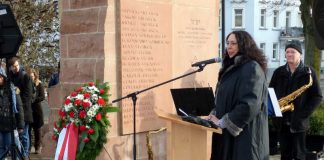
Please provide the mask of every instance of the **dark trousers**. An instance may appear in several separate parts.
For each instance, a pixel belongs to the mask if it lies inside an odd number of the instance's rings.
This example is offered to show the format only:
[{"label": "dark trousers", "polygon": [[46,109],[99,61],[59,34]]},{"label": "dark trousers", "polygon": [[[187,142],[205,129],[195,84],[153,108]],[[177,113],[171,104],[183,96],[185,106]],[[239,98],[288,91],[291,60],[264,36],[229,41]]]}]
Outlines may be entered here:
[{"label": "dark trousers", "polygon": [[284,125],[280,133],[280,144],[281,156],[281,160],[305,160],[306,158],[306,151],[307,153],[306,146],[306,133],[304,132],[295,133],[291,133],[290,128],[289,126]]},{"label": "dark trousers", "polygon": [[[38,150],[40,148],[41,144],[41,128],[42,127],[38,128],[32,125],[30,125],[29,133],[30,141],[30,148],[28,149],[32,149],[31,148],[33,143],[35,148],[35,150]],[[34,135],[33,133],[34,137],[34,144],[33,142],[32,144],[32,136],[31,132],[33,131]]]}]

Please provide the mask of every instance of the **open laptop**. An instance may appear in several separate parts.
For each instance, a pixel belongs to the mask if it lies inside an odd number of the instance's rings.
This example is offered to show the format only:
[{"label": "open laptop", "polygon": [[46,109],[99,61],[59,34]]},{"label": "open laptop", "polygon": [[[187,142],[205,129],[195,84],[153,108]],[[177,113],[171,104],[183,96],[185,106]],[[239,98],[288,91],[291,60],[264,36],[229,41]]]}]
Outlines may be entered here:
[{"label": "open laptop", "polygon": [[207,116],[214,107],[214,95],[213,91],[211,87],[204,87],[202,88],[185,88],[171,89],[171,92],[172,96],[176,109],[178,115],[180,116],[184,116],[185,114],[181,112],[180,112],[179,108],[180,109],[189,115],[194,116]]}]

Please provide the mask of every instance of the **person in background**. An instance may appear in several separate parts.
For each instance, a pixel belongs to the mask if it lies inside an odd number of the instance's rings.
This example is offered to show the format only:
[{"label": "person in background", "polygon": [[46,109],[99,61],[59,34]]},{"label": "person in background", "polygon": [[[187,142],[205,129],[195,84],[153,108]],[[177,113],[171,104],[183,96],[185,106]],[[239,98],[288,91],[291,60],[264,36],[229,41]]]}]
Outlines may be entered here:
[{"label": "person in background", "polygon": [[[35,143],[34,141],[35,152],[36,154],[40,154],[41,152],[41,128],[44,124],[44,119],[42,107],[41,103],[45,98],[44,88],[40,80],[39,81],[39,76],[38,71],[32,68],[29,68],[27,71],[28,75],[30,75],[30,76],[33,81],[33,85],[35,89],[35,97],[32,103],[32,107],[33,123],[31,123],[29,130],[30,141],[31,139],[32,141],[32,135],[31,133],[33,129]],[[31,141],[30,149],[31,150],[32,143]]]},{"label": "person in background", "polygon": [[48,89],[49,88],[59,83],[59,79],[60,65],[60,61],[58,64],[58,71],[52,74],[49,81],[48,85]]},{"label": "person in background", "polygon": [[[12,140],[11,136],[13,131],[18,130],[19,135],[23,132],[24,126],[24,113],[22,103],[19,94],[16,94],[16,89],[13,84],[11,84],[8,80],[4,69],[0,67],[0,123],[0,157],[4,156],[5,152],[11,144],[11,140]],[[16,147],[20,150],[21,150],[19,142],[19,137],[15,137],[15,139]]]},{"label": "person in background", "polygon": [[227,36],[226,41],[227,45],[222,66],[219,72],[218,81],[215,93],[215,107],[207,118],[212,121],[222,129],[222,134],[213,133],[212,149],[211,160],[269,160],[268,118],[267,113],[267,102],[268,94],[266,76],[267,61],[265,56],[257,46],[250,34],[245,31],[233,31]]},{"label": "person in background", "polygon": [[310,85],[310,75],[313,82],[309,88],[298,94],[301,94],[291,102],[294,104],[294,111],[287,111],[283,113],[283,117],[277,118],[272,119],[272,121],[278,131],[280,144],[281,158],[283,160],[302,160],[306,159],[306,154],[307,150],[305,144],[306,132],[309,127],[309,118],[315,109],[320,103],[323,99],[319,83],[316,75],[314,69],[304,64],[301,60],[302,55],[302,51],[301,46],[299,42],[294,41],[286,45],[285,50],[285,55],[287,62],[286,64],[277,68],[274,72],[270,82],[269,87],[275,88],[274,89],[278,99],[285,97],[290,94],[299,89],[303,86]]},{"label": "person in background", "polygon": [[33,121],[31,105],[32,97],[32,81],[29,75],[21,69],[19,57],[13,57],[8,60],[8,65],[9,69],[8,76],[9,78],[12,82],[20,91],[20,96],[22,101],[24,113],[24,120],[25,124],[22,136],[23,153],[24,159],[29,159],[29,148],[30,144],[29,135],[29,126]]}]

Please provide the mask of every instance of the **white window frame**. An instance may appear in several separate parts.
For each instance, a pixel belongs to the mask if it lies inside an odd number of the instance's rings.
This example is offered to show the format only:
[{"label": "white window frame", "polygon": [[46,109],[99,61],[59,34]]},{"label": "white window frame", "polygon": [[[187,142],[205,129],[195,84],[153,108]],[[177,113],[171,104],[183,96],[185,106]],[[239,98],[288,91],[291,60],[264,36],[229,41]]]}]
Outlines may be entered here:
[{"label": "white window frame", "polygon": [[[265,55],[266,55],[266,43],[265,42],[261,42],[259,45],[260,49],[262,50]],[[261,46],[264,45],[264,47]]]},{"label": "white window frame", "polygon": [[272,60],[279,60],[279,45],[276,41],[276,43],[273,43],[272,48],[272,58],[271,56]]},{"label": "white window frame", "polygon": [[279,10],[273,10],[273,28],[278,29],[279,25]]},{"label": "white window frame", "polygon": [[301,12],[298,12],[297,20],[298,24],[298,27],[303,27],[303,23],[301,17],[302,19],[301,15],[302,17]]},{"label": "white window frame", "polygon": [[[291,18],[292,12],[290,11],[286,11],[285,18],[285,27],[291,27]],[[288,14],[289,12],[289,16]]]},{"label": "white window frame", "polygon": [[[244,17],[245,13],[244,8],[233,8],[232,13],[233,13],[232,16],[233,14],[232,19],[232,28],[236,29],[240,29],[244,28],[245,24],[244,25],[245,17],[244,19],[245,15]],[[242,26],[236,26],[235,23],[236,17],[235,10],[242,10],[242,16],[241,14],[242,18]]]},{"label": "white window frame", "polygon": [[[267,13],[266,9],[262,8],[261,10],[260,8],[260,28],[266,28],[266,11]],[[263,12],[264,10],[264,14]]]}]

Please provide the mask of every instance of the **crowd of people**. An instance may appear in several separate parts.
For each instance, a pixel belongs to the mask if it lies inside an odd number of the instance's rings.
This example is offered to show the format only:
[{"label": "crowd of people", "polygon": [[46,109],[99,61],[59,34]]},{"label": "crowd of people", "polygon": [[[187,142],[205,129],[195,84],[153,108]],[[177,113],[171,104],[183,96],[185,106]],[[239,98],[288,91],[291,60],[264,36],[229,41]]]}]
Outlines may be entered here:
[{"label": "crowd of people", "polygon": [[[0,128],[0,159],[4,159],[12,151],[12,147],[16,147],[18,150],[15,155],[24,159],[29,159],[29,154],[33,145],[35,149],[35,154],[40,154],[42,147],[42,133],[41,129],[44,124],[44,117],[41,103],[45,98],[44,87],[39,78],[39,71],[35,68],[27,68],[26,70],[22,67],[20,58],[15,56],[9,59],[1,65],[0,72],[0,119],[1,123]],[[50,85],[56,85],[54,83]],[[34,142],[31,141],[34,139]],[[33,134],[34,138],[32,138]]]}]

